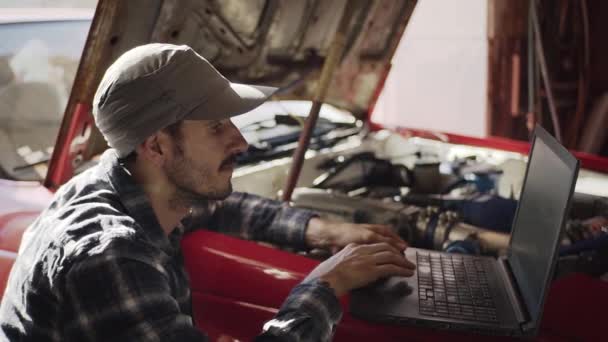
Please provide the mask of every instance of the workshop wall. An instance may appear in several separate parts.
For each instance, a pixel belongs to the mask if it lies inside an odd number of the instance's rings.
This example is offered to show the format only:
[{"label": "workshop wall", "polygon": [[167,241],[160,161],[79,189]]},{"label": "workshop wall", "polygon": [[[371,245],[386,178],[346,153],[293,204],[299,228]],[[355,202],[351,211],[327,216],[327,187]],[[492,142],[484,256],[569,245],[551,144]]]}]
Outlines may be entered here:
[{"label": "workshop wall", "polygon": [[442,0],[419,0],[393,59],[393,65],[373,114],[373,121],[389,126],[397,126],[426,129],[482,137],[486,136],[486,95],[487,61],[487,0],[446,1]]}]

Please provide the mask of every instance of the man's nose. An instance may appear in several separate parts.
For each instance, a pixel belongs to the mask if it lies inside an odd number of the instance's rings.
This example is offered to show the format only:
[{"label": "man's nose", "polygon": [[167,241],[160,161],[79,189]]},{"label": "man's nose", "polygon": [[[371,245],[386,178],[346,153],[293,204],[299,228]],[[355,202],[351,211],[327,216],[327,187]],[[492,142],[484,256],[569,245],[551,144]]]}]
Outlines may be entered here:
[{"label": "man's nose", "polygon": [[234,124],[231,120],[230,122],[231,128],[231,140],[231,148],[234,153],[237,154],[243,153],[247,151],[249,145],[243,136],[240,131]]}]

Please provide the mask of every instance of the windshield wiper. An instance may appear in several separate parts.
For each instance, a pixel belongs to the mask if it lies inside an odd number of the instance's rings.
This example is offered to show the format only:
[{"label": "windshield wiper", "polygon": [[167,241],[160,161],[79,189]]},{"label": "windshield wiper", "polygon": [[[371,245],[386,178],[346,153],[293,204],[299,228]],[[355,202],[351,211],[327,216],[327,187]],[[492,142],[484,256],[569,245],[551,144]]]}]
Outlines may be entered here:
[{"label": "windshield wiper", "polygon": [[51,157],[49,156],[50,157],[45,157],[40,160],[36,162],[35,162],[14,167],[13,168],[13,172],[15,172],[19,171],[33,167],[44,164],[48,163],[50,161]]}]

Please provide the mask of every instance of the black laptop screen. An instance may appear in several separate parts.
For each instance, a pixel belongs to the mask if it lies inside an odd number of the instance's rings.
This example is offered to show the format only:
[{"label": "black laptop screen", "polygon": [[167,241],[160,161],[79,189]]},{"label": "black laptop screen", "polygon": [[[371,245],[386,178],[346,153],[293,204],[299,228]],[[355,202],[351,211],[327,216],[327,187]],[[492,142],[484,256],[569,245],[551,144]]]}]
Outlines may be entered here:
[{"label": "black laptop screen", "polygon": [[562,226],[576,179],[578,168],[578,161],[560,145],[544,130],[537,127],[516,217],[513,226],[511,241],[511,252],[509,260],[515,278],[530,315],[531,322],[536,323],[540,317],[545,294],[553,268],[560,237]]}]

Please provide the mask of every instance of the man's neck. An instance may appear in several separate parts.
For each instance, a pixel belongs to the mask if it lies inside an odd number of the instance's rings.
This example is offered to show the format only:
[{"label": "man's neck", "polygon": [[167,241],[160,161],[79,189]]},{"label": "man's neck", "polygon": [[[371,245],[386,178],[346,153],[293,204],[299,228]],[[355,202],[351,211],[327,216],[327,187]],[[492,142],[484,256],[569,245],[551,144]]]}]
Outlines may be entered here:
[{"label": "man's neck", "polygon": [[163,182],[153,180],[136,167],[130,166],[132,167],[128,167],[134,179],[142,188],[147,197],[159,223],[166,235],[170,234],[185,216],[189,213],[190,209],[189,207],[175,203],[171,198],[172,190],[170,190],[168,185]]},{"label": "man's neck", "polygon": [[166,235],[170,234],[180,222],[189,212],[191,208],[171,205],[171,200],[165,193],[157,192],[153,189],[147,189],[144,185],[144,191],[149,198],[151,207],[152,207],[161,226]]}]

